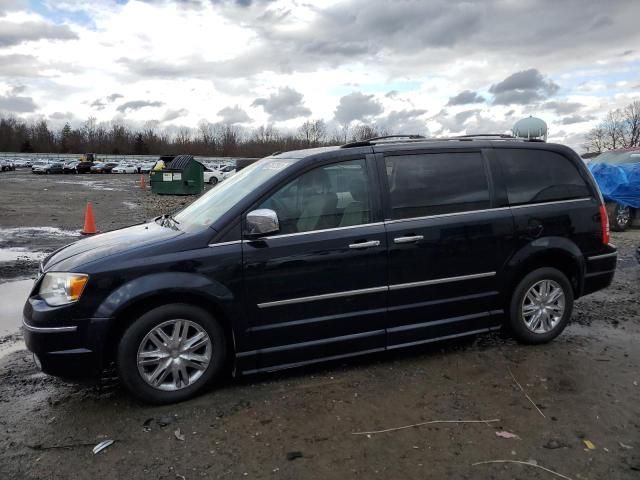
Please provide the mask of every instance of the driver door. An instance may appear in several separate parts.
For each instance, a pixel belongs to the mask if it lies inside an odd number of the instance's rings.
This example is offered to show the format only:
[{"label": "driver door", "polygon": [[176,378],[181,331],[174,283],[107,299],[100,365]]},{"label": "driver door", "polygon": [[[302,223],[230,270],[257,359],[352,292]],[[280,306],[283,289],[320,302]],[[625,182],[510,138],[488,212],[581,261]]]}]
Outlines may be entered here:
[{"label": "driver door", "polygon": [[380,209],[379,191],[373,158],[361,158],[314,167],[306,171],[263,200],[257,208],[273,209],[278,215],[280,230],[277,234],[256,240],[245,239],[243,243],[243,260],[246,306],[251,325],[250,332],[256,350],[246,353],[258,356],[259,370],[266,370],[384,349],[387,272],[386,237]]}]

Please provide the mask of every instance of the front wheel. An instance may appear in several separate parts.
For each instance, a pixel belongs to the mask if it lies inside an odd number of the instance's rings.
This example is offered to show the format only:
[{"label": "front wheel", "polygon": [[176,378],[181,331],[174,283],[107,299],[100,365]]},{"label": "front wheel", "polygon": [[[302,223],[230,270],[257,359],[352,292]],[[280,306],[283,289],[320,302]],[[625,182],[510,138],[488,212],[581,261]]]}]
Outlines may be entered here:
[{"label": "front wheel", "polygon": [[226,357],[226,340],[224,330],[219,323],[203,309],[185,304],[170,304],[153,309],[136,320],[125,332],[118,347],[117,358],[118,371],[123,384],[133,395],[145,402],[156,404],[166,404],[186,400],[204,389],[223,370]]},{"label": "front wheel", "polygon": [[214,186],[218,183],[218,179],[217,178],[212,176],[209,181],[209,184],[213,186]]},{"label": "front wheel", "polygon": [[518,341],[528,344],[540,344],[549,342],[559,335],[564,329],[568,323],[572,313],[574,297],[572,287],[566,276],[558,270],[553,268],[540,268],[529,273],[519,282],[514,291],[510,302],[509,313],[509,325],[514,336]]}]

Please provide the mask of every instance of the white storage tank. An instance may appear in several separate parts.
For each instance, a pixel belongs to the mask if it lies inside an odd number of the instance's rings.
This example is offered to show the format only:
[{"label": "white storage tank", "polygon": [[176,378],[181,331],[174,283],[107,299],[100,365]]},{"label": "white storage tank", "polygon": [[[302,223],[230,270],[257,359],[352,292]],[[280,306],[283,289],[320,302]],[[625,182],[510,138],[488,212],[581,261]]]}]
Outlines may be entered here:
[{"label": "white storage tank", "polygon": [[530,116],[516,122],[513,127],[512,132],[515,137],[521,138],[525,138],[529,140],[536,140],[547,141],[548,130],[547,125],[542,119]]}]

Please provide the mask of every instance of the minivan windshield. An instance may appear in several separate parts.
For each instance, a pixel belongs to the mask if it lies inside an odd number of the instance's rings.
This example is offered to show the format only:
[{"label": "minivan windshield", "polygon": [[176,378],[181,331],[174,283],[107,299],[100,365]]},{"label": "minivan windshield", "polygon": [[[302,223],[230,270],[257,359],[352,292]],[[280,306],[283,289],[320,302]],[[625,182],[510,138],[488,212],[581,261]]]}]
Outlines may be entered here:
[{"label": "minivan windshield", "polygon": [[265,158],[248,166],[233,176],[225,180],[174,216],[181,229],[190,230],[210,226],[231,208],[262,184],[296,161],[289,158],[285,159]]}]

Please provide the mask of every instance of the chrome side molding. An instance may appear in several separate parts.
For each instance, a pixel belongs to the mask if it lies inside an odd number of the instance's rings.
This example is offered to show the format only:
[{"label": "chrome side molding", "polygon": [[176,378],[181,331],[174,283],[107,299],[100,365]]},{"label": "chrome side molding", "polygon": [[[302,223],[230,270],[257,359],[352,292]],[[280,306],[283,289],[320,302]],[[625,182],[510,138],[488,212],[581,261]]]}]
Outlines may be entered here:
[{"label": "chrome side molding", "polygon": [[260,303],[256,305],[259,309],[278,306],[324,300],[359,295],[410,288],[469,280],[492,277],[496,275],[496,271],[490,272],[443,278],[400,284],[367,288],[363,289],[346,291],[310,296]]}]

